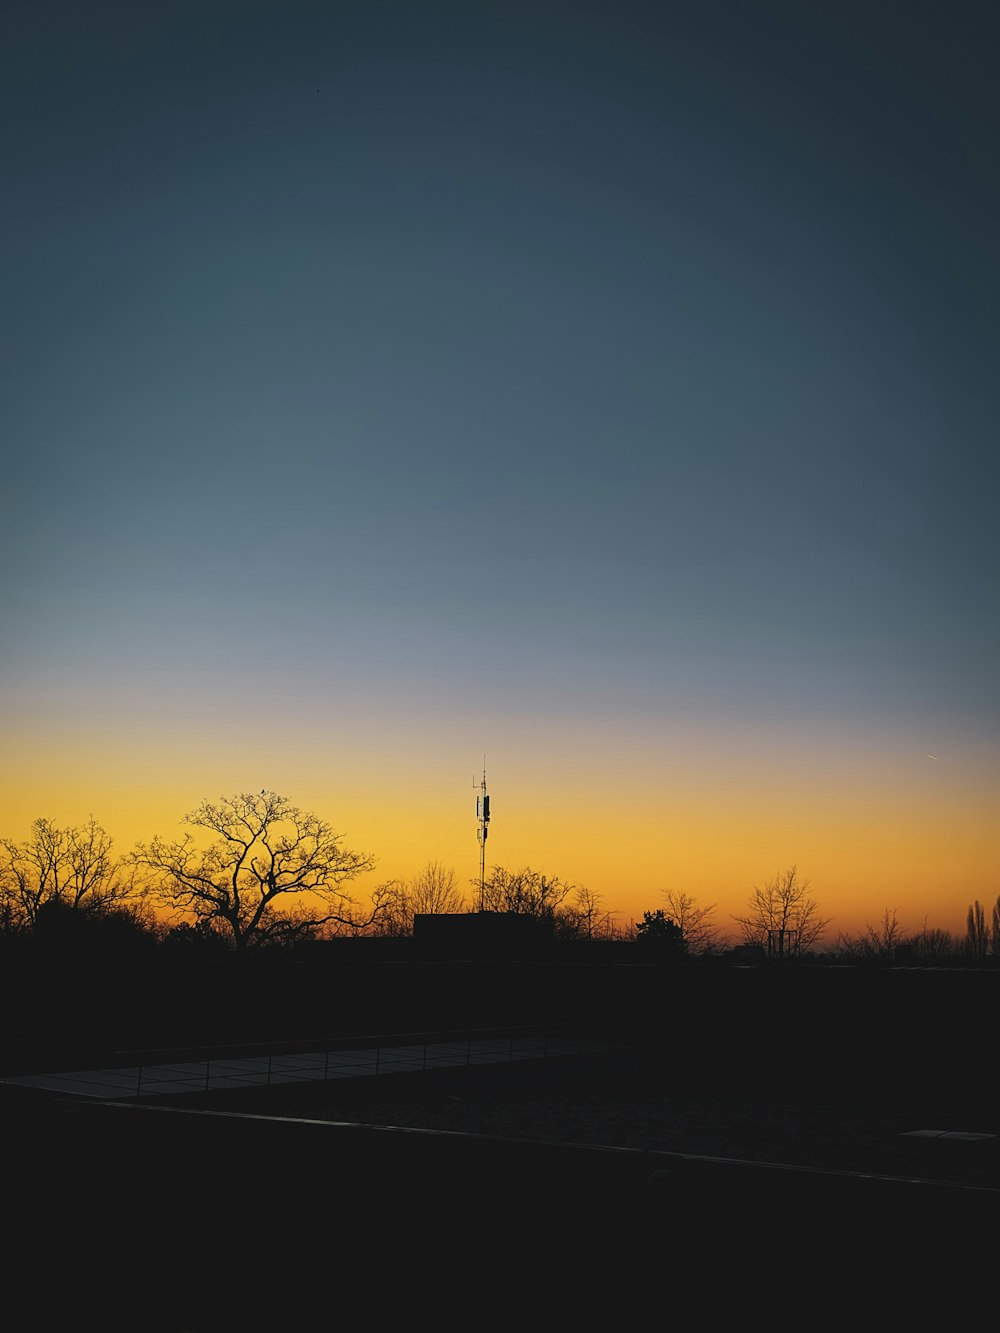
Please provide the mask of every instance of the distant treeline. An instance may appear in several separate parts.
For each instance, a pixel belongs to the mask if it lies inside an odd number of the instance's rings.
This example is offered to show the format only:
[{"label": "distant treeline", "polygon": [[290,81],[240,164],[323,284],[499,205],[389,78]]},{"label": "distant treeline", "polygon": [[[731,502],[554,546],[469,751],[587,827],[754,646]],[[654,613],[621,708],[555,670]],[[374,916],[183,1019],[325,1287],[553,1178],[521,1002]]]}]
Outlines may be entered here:
[{"label": "distant treeline", "polygon": [[83,826],[60,828],[47,818],[36,819],[25,842],[0,838],[0,939],[7,957],[43,954],[207,958],[235,953],[365,952],[370,957],[397,955],[568,955],[650,961],[781,965],[791,963],[912,967],[994,966],[1000,963],[1000,896],[990,909],[977,900],[970,904],[964,936],[925,925],[911,934],[891,908],[856,937],[842,934],[829,944],[830,926],[795,866],[752,888],[746,909],[727,934],[716,921],[716,908],[682,891],[663,889],[661,903],[624,925],[591,890],[526,866],[515,869],[494,865],[463,892],[453,871],[433,861],[411,879],[381,882],[363,908],[345,887],[376,864],[373,855],[348,849],[326,821],[267,790],[203,802],[183,819],[195,832],[169,842],[158,837],[116,856],[109,834],[92,816]]}]

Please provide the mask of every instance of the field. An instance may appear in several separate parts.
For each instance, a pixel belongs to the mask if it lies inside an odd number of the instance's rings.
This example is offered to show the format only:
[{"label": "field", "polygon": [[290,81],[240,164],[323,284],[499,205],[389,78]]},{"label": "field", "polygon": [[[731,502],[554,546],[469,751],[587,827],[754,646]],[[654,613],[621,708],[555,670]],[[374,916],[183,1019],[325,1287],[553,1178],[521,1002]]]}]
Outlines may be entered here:
[{"label": "field", "polygon": [[[776,1282],[788,1312],[816,1301],[891,1313],[957,1299],[964,1276],[990,1261],[1000,1197],[1000,1118],[992,1074],[997,973],[560,967],[480,962],[325,969],[292,965],[242,973],[192,975],[173,992],[149,976],[122,1017],[99,1004],[96,1022],[48,1026],[35,1014],[36,1050],[120,1057],[142,1024],[160,1049],[301,1042],[539,1026],[614,1036],[612,1051],[586,1057],[188,1096],[153,1105],[91,1105],[39,1097],[5,1097],[7,1139],[20,1145],[18,1165],[30,1164],[13,1212],[33,1222],[17,1235],[78,1237],[69,1251],[78,1292],[113,1272],[127,1327],[205,1330],[242,1327],[327,1328],[328,1302],[345,1289],[397,1318],[432,1295],[444,1323],[474,1300],[493,1312],[537,1305],[580,1317],[638,1296],[669,1302],[681,1291],[730,1316],[758,1306]],[[988,1137],[931,1137],[924,1129]]]}]

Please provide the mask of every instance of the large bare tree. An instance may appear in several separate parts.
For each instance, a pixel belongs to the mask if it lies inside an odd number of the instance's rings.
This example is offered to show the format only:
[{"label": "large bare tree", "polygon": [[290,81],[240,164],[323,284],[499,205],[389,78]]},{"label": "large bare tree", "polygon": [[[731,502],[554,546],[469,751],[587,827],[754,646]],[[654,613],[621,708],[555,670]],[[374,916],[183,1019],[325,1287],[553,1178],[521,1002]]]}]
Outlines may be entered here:
[{"label": "large bare tree", "polygon": [[823,935],[830,922],[820,916],[818,904],[807,896],[809,881],[800,880],[796,867],[792,866],[787,872],[780,873],[761,887],[755,886],[751,895],[747,915],[733,917],[740,926],[745,943],[762,947],[770,960],[779,961],[796,958],[809,951]]},{"label": "large bare tree", "polygon": [[163,904],[184,917],[222,929],[237,950],[314,936],[325,929],[364,930],[380,913],[380,898],[374,894],[371,914],[364,914],[342,886],[375,866],[374,857],[345,848],[339,835],[318,815],[300,810],[282,795],[266,790],[258,794],[240,793],[212,802],[204,801],[181,822],[217,836],[208,846],[200,846],[193,833],[169,842],[157,837],[134,848],[133,860],[154,873],[154,890]]},{"label": "large bare tree", "polygon": [[106,913],[137,906],[143,893],[133,870],[122,865],[113,853],[113,839],[91,814],[85,825],[60,828],[49,818],[36,818],[25,842],[0,838],[0,914],[8,930],[32,930],[41,914],[50,908],[90,914]]}]

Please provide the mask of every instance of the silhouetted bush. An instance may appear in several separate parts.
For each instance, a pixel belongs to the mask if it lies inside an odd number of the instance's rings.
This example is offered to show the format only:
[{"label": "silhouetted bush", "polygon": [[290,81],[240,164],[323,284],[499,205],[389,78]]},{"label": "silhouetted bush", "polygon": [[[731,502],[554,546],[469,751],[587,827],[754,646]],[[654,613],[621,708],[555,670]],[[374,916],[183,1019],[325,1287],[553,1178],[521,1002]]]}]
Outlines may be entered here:
[{"label": "silhouetted bush", "polygon": [[678,925],[660,909],[651,912],[645,910],[642,920],[636,923],[636,936],[635,945],[637,956],[648,959],[654,958],[660,960],[679,958],[685,954],[685,948],[683,935]]},{"label": "silhouetted bush", "polygon": [[169,928],[162,934],[160,946],[161,952],[168,957],[189,957],[210,958],[226,956],[233,948],[209,920],[201,920],[194,923],[184,922]]},{"label": "silhouetted bush", "polygon": [[73,954],[92,956],[98,954],[105,958],[129,958],[141,953],[150,954],[156,945],[155,935],[142,914],[127,907],[120,907],[103,910],[86,910],[68,905],[57,899],[52,899],[39,906],[31,931],[36,950],[43,953]]}]

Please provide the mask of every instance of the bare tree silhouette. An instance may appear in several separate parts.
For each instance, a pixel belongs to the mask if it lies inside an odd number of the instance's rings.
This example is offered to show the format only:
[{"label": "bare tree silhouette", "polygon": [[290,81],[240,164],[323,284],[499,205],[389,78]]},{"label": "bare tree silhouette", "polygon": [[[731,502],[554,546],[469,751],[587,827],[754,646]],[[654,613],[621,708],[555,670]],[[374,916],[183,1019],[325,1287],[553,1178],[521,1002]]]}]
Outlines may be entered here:
[{"label": "bare tree silhouette", "polygon": [[374,857],[347,849],[325,820],[290,803],[286,797],[266,790],[258,794],[241,793],[212,802],[204,801],[181,822],[218,835],[208,847],[199,848],[192,833],[169,843],[156,836],[149,844],[139,843],[131,855],[135,864],[146,867],[155,874],[154,890],[162,903],[182,915],[223,929],[236,949],[307,938],[330,926],[360,933],[381,911],[380,897],[374,894],[371,914],[365,916],[341,886],[374,867]]},{"label": "bare tree silhouette", "polygon": [[11,932],[31,930],[48,909],[87,914],[107,913],[119,909],[141,909],[144,888],[133,866],[124,866],[113,854],[113,839],[91,814],[85,825],[60,829],[50,818],[35,819],[27,840],[20,842],[0,838],[0,915]]},{"label": "bare tree silhouette", "polygon": [[908,932],[899,920],[898,909],[885,908],[880,922],[876,925],[868,921],[864,933],[856,937],[846,934],[839,935],[834,952],[848,960],[859,963],[877,963],[889,965],[896,961],[898,952],[906,940]]},{"label": "bare tree silhouette", "polygon": [[494,865],[484,883],[483,904],[485,910],[546,918],[553,918],[557,910],[573,890],[573,886],[527,867],[514,871]]},{"label": "bare tree silhouette", "polygon": [[429,861],[418,874],[408,880],[393,880],[382,886],[382,910],[372,927],[375,934],[391,936],[407,936],[413,933],[414,915],[421,914],[461,913],[468,909],[459,890],[454,872],[435,861]]},{"label": "bare tree silhouette", "polygon": [[710,920],[715,913],[715,905],[699,905],[694,897],[687,893],[674,890],[663,890],[663,896],[666,902],[666,915],[672,919],[679,929],[687,951],[696,954],[711,952],[718,947],[721,936],[720,928]]},{"label": "bare tree silhouette", "polygon": [[572,901],[559,907],[555,915],[556,932],[560,938],[574,940],[614,939],[619,932],[615,922],[615,913],[605,910],[603,896],[582,885],[575,888]]},{"label": "bare tree silhouette", "polygon": [[937,966],[953,964],[963,957],[963,942],[946,929],[930,927],[926,917],[920,929],[916,932],[909,945],[913,958],[921,966]]},{"label": "bare tree silhouette", "polygon": [[780,962],[798,957],[812,949],[824,933],[830,922],[820,916],[818,904],[807,896],[809,881],[799,880],[796,866],[792,866],[787,872],[780,873],[761,887],[755,886],[751,895],[747,915],[732,918],[740,925],[745,943],[763,948],[771,960]]}]

